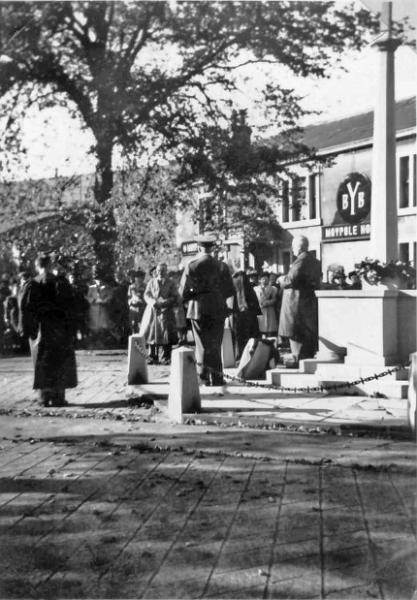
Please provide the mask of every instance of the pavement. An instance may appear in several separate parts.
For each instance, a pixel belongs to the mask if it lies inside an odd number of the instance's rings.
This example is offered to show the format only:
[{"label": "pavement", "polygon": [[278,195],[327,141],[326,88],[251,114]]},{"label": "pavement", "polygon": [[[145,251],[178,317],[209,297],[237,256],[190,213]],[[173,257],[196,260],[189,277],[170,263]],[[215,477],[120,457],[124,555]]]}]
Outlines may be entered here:
[{"label": "pavement", "polygon": [[125,386],[126,355],[122,353],[78,353],[80,386],[68,394],[69,406],[63,409],[38,408],[31,386],[32,370],[29,358],[0,359],[0,465],[0,598],[359,598],[410,599],[416,597],[416,480],[415,441],[395,433],[407,431],[405,400],[389,407],[379,399],[356,397],[316,397],[280,395],[275,391],[245,391],[236,386],[202,389],[203,412],[189,416],[183,424],[172,424],[166,416],[164,395],[168,387],[169,367],[152,367],[148,386]]},{"label": "pavement", "polygon": [[[369,435],[394,435],[411,438],[407,414],[407,400],[363,396],[333,395],[326,393],[283,393],[267,386],[266,382],[258,381],[243,385],[232,380],[237,369],[226,369],[229,383],[222,387],[200,387],[202,413],[183,416],[186,422],[196,425],[214,424],[224,426],[236,426],[319,432],[365,433]],[[109,418],[136,419],[138,414],[137,407],[147,402],[156,408],[151,420],[163,421],[166,416],[170,368],[149,366],[149,384],[129,387],[126,382],[127,355],[122,351],[86,351],[78,353],[79,386],[73,390],[67,390],[67,399],[70,406],[63,411],[69,417],[82,418],[108,412]],[[0,408],[3,414],[31,414],[36,403],[36,394],[32,389],[32,365],[29,357],[13,357],[0,359],[0,381],[4,384]],[[63,414],[62,410],[36,410],[41,414]],[[128,407],[131,413],[126,416]]]}]

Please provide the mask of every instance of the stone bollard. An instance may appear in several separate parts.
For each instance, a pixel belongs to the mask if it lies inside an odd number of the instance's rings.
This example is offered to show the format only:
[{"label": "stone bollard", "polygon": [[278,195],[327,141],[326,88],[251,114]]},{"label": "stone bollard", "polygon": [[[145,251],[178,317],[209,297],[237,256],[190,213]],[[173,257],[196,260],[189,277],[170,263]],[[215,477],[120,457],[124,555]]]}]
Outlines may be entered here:
[{"label": "stone bollard", "polygon": [[148,375],[146,347],[145,341],[143,337],[137,334],[129,335],[128,350],[128,385],[138,385],[148,382]]},{"label": "stone bollard", "polygon": [[190,413],[199,412],[201,408],[201,402],[195,360],[194,352],[191,348],[181,347],[172,351],[171,360],[171,370],[169,386],[168,405],[168,416],[174,421],[178,423],[182,423],[182,417],[183,413]]},{"label": "stone bollard", "polygon": [[229,319],[226,319],[223,336],[222,343],[221,352],[223,367],[226,368],[232,368],[236,366],[235,356],[234,352],[232,331],[230,325]]}]

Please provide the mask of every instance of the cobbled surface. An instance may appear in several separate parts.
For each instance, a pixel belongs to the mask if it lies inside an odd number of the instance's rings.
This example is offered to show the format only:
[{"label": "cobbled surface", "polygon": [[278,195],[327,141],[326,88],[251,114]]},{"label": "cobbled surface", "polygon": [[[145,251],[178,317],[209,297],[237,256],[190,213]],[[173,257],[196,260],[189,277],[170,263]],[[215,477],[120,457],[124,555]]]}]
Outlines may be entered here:
[{"label": "cobbled surface", "polygon": [[412,599],[416,584],[415,472],[339,465],[327,461],[307,465],[287,460],[262,460],[254,456],[233,456],[217,452],[166,449],[154,444],[114,443],[110,440],[79,440],[46,441],[2,439],[0,461],[0,598],[357,598]]}]

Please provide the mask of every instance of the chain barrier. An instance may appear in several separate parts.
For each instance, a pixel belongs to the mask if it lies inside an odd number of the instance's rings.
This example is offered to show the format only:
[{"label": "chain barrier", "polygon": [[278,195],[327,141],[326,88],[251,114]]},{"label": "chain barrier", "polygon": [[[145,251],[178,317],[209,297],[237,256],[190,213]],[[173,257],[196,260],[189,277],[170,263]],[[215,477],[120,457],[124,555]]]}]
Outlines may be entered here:
[{"label": "chain barrier", "polygon": [[[306,393],[322,393],[328,391],[334,391],[352,387],[379,379],[408,367],[410,363],[395,366],[378,373],[365,377],[361,377],[356,380],[348,382],[338,383],[327,385],[311,386],[299,387],[279,386],[271,384],[262,384],[245,380],[245,379],[219,372],[209,367],[205,367],[208,369],[214,374],[225,379],[254,388],[266,389],[283,392]],[[190,357],[188,358],[197,366],[204,366]],[[290,369],[288,372],[291,373]]]},{"label": "chain barrier", "polygon": [[[335,391],[356,386],[380,379],[408,367],[410,363],[404,363],[366,377],[361,377],[352,381],[325,385],[313,386],[298,386],[294,387],[273,385],[274,384],[263,384],[247,380],[221,372],[209,367],[206,367],[212,374],[224,379],[244,385],[248,387],[282,392],[305,393],[322,393],[328,391]],[[143,358],[148,359],[147,351],[136,341],[134,341],[134,348],[141,354]],[[191,357],[188,357],[190,361],[198,367],[204,366]],[[288,373],[294,372],[289,369]]]}]

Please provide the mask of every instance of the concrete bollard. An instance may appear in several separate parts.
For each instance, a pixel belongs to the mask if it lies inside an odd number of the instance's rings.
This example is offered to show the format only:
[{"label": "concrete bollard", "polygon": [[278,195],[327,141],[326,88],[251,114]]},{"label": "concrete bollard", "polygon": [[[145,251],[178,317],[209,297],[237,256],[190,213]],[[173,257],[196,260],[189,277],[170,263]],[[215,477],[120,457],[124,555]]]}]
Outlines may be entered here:
[{"label": "concrete bollard", "polygon": [[230,326],[229,319],[226,319],[223,336],[222,343],[221,353],[223,366],[225,368],[233,368],[236,364],[233,344],[233,340],[232,331]]},{"label": "concrete bollard", "polygon": [[192,349],[185,347],[181,347],[172,351],[171,360],[171,370],[169,386],[168,405],[168,416],[177,423],[182,423],[182,417],[183,413],[188,413],[199,412],[201,408],[201,402],[194,353]]},{"label": "concrete bollard", "polygon": [[139,385],[148,382],[148,375],[146,347],[144,337],[134,333],[133,335],[129,336],[128,349],[128,385]]}]

